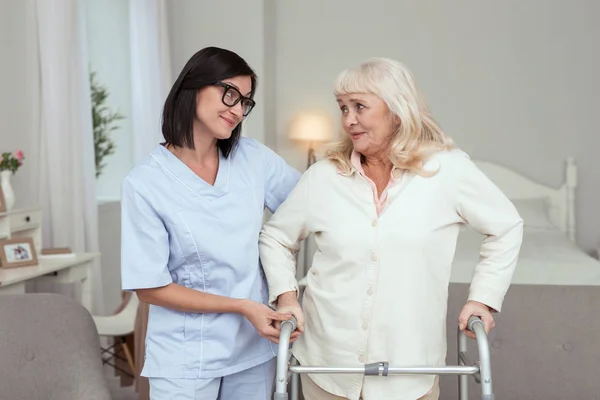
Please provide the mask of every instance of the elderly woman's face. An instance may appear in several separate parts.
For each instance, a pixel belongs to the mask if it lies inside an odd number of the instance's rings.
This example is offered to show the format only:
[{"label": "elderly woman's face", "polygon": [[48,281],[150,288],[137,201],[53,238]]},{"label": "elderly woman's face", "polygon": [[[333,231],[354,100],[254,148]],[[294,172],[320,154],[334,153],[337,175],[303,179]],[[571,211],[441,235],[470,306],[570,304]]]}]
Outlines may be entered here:
[{"label": "elderly woman's face", "polygon": [[351,93],[338,96],[337,101],[341,111],[341,119],[342,125],[345,131],[349,136],[354,146],[354,150],[366,156],[378,154],[387,151],[395,123],[387,106],[384,101],[374,94],[366,93]]}]

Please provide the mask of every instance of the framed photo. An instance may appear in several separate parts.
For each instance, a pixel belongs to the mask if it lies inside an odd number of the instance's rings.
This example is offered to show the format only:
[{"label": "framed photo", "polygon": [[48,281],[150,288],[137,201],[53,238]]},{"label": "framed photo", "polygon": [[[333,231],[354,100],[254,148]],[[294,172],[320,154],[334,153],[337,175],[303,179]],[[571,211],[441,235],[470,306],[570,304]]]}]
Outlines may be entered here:
[{"label": "framed photo", "polygon": [[1,186],[0,188],[0,212],[4,212],[8,210],[6,210],[6,205],[3,192]]},{"label": "framed photo", "polygon": [[32,238],[24,237],[22,238],[16,238],[0,240],[0,267],[5,268],[38,265],[38,260],[37,253]]}]

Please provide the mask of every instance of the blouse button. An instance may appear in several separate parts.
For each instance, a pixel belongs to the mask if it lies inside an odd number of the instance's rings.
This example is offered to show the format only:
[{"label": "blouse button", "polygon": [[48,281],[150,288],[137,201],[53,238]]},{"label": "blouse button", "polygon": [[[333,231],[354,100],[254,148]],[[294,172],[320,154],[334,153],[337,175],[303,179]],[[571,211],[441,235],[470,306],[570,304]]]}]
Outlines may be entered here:
[{"label": "blouse button", "polygon": [[362,326],[363,330],[367,330],[368,328],[368,324],[367,322],[363,322]]},{"label": "blouse button", "polygon": [[376,253],[374,251],[371,256],[371,260],[373,261],[377,261],[378,258]]},{"label": "blouse button", "polygon": [[361,355],[358,357],[358,361],[362,363],[364,363],[365,359],[363,355]]},{"label": "blouse button", "polygon": [[377,219],[374,219],[372,222],[372,226],[375,227],[376,227],[378,223]]},{"label": "blouse button", "polygon": [[374,292],[372,287],[369,287],[367,291],[367,293],[369,296],[373,294],[373,292]]}]

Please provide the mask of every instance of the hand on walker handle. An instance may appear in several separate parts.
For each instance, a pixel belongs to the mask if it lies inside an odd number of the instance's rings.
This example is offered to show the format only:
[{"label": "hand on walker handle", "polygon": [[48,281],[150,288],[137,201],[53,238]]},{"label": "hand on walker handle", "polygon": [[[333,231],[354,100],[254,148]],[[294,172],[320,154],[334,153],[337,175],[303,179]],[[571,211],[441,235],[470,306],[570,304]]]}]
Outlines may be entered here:
[{"label": "hand on walker handle", "polygon": [[489,307],[482,303],[476,301],[470,300],[464,306],[459,316],[459,328],[464,332],[467,337],[474,339],[476,338],[475,333],[468,329],[468,321],[471,316],[476,316],[482,319],[485,329],[487,335],[495,326],[495,322]]},{"label": "hand on walker handle", "polygon": [[[290,313],[296,318],[297,322],[297,327],[295,331],[291,333],[290,339],[290,343],[293,343],[300,335],[303,331],[304,327],[304,317],[302,309],[297,300],[296,292],[286,292],[278,296],[277,303],[277,312],[282,313]],[[277,329],[280,329],[280,322],[276,321],[275,325]]]},{"label": "hand on walker handle", "polygon": [[241,307],[241,313],[255,328],[259,335],[266,338],[275,343],[279,343],[280,331],[279,325],[275,325],[281,321],[289,320],[292,316],[292,313],[282,313],[275,311],[263,304],[246,299]]}]

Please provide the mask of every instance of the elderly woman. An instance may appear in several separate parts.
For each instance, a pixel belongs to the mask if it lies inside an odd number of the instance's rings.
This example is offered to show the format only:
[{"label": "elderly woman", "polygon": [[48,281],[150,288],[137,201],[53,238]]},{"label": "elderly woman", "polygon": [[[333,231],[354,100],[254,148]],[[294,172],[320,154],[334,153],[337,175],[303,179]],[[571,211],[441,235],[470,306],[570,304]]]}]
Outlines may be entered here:
[{"label": "elderly woman", "polygon": [[[290,311],[298,318],[301,335],[295,342],[293,354],[303,365],[356,366],[388,359],[391,365],[444,365],[446,354],[445,328],[447,309],[447,293],[453,256],[460,225],[467,224],[488,237],[482,242],[480,262],[475,269],[468,299],[457,322],[464,331],[469,317],[475,315],[481,317],[488,332],[495,325],[492,313],[500,311],[515,268],[522,239],[522,220],[511,202],[474,164],[464,152],[457,150],[433,119],[415,85],[411,74],[401,63],[387,59],[374,59],[340,73],[335,85],[335,96],[341,112],[341,123],[346,134],[343,140],[305,173],[290,195],[264,227],[260,237],[260,254],[270,290],[270,301],[280,311]],[[390,376],[384,379],[352,375],[302,375],[303,394],[307,400],[351,399],[358,400],[438,399],[439,394],[437,377],[425,375]],[[308,275],[302,310],[297,302],[298,284],[295,277],[295,255],[303,238],[314,232],[317,249]]]}]

